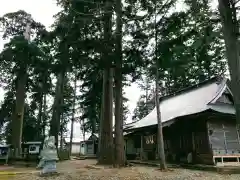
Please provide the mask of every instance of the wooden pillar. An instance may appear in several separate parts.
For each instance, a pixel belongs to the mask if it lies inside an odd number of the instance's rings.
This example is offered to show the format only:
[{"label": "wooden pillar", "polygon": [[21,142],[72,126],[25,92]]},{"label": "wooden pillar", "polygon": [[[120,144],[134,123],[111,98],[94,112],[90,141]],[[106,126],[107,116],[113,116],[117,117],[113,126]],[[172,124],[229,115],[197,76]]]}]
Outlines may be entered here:
[{"label": "wooden pillar", "polygon": [[93,151],[93,155],[95,155],[95,142],[96,141],[92,140]]},{"label": "wooden pillar", "polygon": [[180,135],[179,138],[179,148],[181,149],[183,147],[182,144],[182,135]]},{"label": "wooden pillar", "polygon": [[127,144],[127,137],[125,140],[125,155],[127,155],[127,147],[128,149]]},{"label": "wooden pillar", "polygon": [[[210,152],[213,153],[212,149],[211,145],[212,147],[210,139],[211,134],[210,133],[210,128],[209,123],[210,122],[206,121],[206,130],[207,134],[206,132],[207,136],[207,139]],[[208,117],[208,119],[209,119],[209,118]]]},{"label": "wooden pillar", "polygon": [[239,129],[237,125],[236,128],[238,140],[239,146],[240,144],[240,142]]},{"label": "wooden pillar", "polygon": [[141,143],[140,156],[140,160],[144,160],[142,159],[143,153],[143,136],[141,134]]},{"label": "wooden pillar", "polygon": [[228,152],[228,151],[226,139],[226,136],[225,127],[223,123],[222,126],[224,134],[224,142],[226,155]]},{"label": "wooden pillar", "polygon": [[192,149],[194,152],[196,147],[195,146],[195,134],[196,133],[192,132]]},{"label": "wooden pillar", "polygon": [[212,136],[213,130],[211,126],[211,120],[215,118],[212,116],[210,116],[210,118],[209,116],[205,122],[206,128],[206,132],[208,147],[208,151],[207,151],[212,157],[212,162],[215,166],[215,159],[214,154],[215,154],[212,148],[211,137],[210,138],[211,134]]}]

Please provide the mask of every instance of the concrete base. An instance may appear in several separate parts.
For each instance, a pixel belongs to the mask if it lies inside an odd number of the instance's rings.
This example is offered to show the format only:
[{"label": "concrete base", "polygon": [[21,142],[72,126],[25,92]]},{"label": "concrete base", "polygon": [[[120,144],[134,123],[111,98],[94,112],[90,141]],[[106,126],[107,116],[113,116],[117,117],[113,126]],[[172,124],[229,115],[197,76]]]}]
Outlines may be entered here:
[{"label": "concrete base", "polygon": [[79,160],[92,159],[96,159],[97,158],[96,155],[87,155],[85,156],[81,156],[73,158]]},{"label": "concrete base", "polygon": [[53,173],[48,173],[42,174],[41,172],[39,176],[42,177],[56,176],[60,175],[61,174],[57,172],[51,172]]},{"label": "concrete base", "polygon": [[43,165],[43,170],[42,168],[41,174],[50,174],[48,173],[52,174],[50,173],[56,173],[57,172],[56,167],[56,161],[52,160],[53,161],[45,161]]}]

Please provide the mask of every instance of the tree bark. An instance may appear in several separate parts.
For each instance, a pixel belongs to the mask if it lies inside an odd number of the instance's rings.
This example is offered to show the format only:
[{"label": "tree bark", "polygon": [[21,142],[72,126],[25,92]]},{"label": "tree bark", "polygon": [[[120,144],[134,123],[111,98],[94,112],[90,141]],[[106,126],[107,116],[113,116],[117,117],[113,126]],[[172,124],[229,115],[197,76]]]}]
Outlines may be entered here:
[{"label": "tree bark", "polygon": [[53,107],[53,111],[52,118],[50,124],[50,136],[54,136],[55,138],[56,145],[58,148],[58,136],[60,128],[60,124],[61,106],[63,90],[64,78],[65,73],[63,71],[59,73],[57,79],[57,83],[55,93],[55,95]]},{"label": "tree bark", "polygon": [[83,135],[83,141],[85,141],[86,140],[85,135],[85,130],[84,123],[84,119],[83,122],[83,133],[82,131]]},{"label": "tree bark", "polygon": [[239,41],[239,28],[236,13],[235,1],[233,0],[218,0],[219,2],[219,9],[222,21],[223,31],[225,43],[226,51],[231,80],[231,88],[233,95],[236,112],[237,124],[239,128],[240,125],[240,95],[239,91],[240,87],[240,72]]},{"label": "tree bark", "polygon": [[155,96],[155,101],[157,114],[158,128],[157,143],[158,141],[158,153],[160,161],[160,168],[163,169],[167,169],[165,158],[164,145],[162,126],[161,115],[160,106],[159,97],[158,92],[159,94],[159,79],[157,77],[159,76],[158,74],[158,70],[156,70],[156,80],[155,85],[156,85]]},{"label": "tree bark", "polygon": [[60,128],[61,126],[60,131],[60,151],[64,150],[63,149],[63,128],[64,130],[63,124],[63,120],[64,122],[63,117],[63,111],[60,116],[61,125]]},{"label": "tree bark", "polygon": [[85,119],[81,120],[80,121],[80,130],[82,133],[83,137],[83,141],[85,141],[85,131],[84,122],[85,124],[84,120]]},{"label": "tree bark", "polygon": [[165,158],[164,145],[163,135],[162,126],[161,115],[159,99],[159,72],[158,67],[159,69],[158,55],[158,51],[157,47],[158,41],[158,34],[156,18],[157,18],[156,4],[156,0],[155,2],[155,58],[156,70],[155,93],[155,101],[157,114],[158,130],[157,138],[158,146],[158,153],[160,161],[160,168],[163,169],[167,169]]},{"label": "tree bark", "polygon": [[72,148],[73,132],[74,125],[75,113],[75,107],[76,95],[76,91],[77,85],[76,87],[77,80],[77,76],[75,72],[74,87],[73,102],[72,113],[71,128],[70,138],[69,151],[69,158],[71,157],[72,153]]},{"label": "tree bark", "polygon": [[92,124],[92,134],[96,133],[96,119],[95,118],[91,120],[93,121],[91,122]]},{"label": "tree bark", "polygon": [[100,164],[113,165],[114,161],[113,150],[113,138],[112,127],[113,129],[112,123],[113,111],[112,113],[113,103],[113,79],[112,60],[111,56],[112,50],[112,44],[111,40],[112,30],[112,4],[110,1],[106,1],[105,4],[104,17],[103,15],[104,23],[104,46],[103,57],[105,68],[104,66],[103,79],[103,88],[104,86],[103,92],[102,117],[101,121],[100,140],[100,150],[98,159],[98,163]]},{"label": "tree bark", "polygon": [[47,123],[47,113],[46,115],[47,111],[46,96],[48,95],[44,94],[43,101],[43,115],[42,119],[43,121],[43,125],[42,129],[44,129],[42,131],[43,135],[42,133],[43,139],[44,141],[45,137],[45,131]]},{"label": "tree bark", "polygon": [[103,83],[102,90],[101,105],[101,112],[100,116],[99,131],[99,137],[98,142],[99,140],[98,145],[98,158],[100,158],[100,154],[101,150],[100,152],[101,146],[101,142],[100,144],[102,137],[101,139],[102,133],[103,126],[102,128],[102,126],[104,118],[103,113],[104,115],[104,100],[105,96],[104,92],[106,83],[106,79],[104,79],[104,73],[102,73],[102,80],[103,78],[102,83]]},{"label": "tree bark", "polygon": [[22,69],[22,70],[18,75],[16,95],[16,103],[15,110],[13,114],[12,125],[12,142],[14,150],[14,153],[15,157],[20,156],[21,152],[22,135],[22,131],[24,112],[25,99],[26,93],[27,75],[27,69],[26,67]]},{"label": "tree bark", "polygon": [[38,132],[37,133],[37,139],[39,140],[41,136],[42,132],[42,130],[43,130],[41,125],[42,123],[42,119],[43,111],[42,113],[43,107],[43,93],[42,91],[40,96],[42,97],[40,97],[41,99],[39,103],[39,109],[37,123]]},{"label": "tree bark", "polygon": [[112,114],[113,98],[113,75],[112,69],[109,69],[104,71],[104,79],[106,79],[105,84],[104,94],[103,115],[103,119],[101,119],[100,144],[100,149],[98,163],[101,164],[113,165],[114,161],[113,152],[113,135],[112,128],[113,128],[112,124],[112,120],[113,112]]},{"label": "tree bark", "polygon": [[115,159],[115,165],[118,167],[124,166],[125,164],[124,140],[123,133],[123,115],[122,117],[123,111],[122,90],[122,5],[121,0],[116,0],[116,13],[117,17],[116,22],[116,55],[115,60],[116,58],[115,78]]},{"label": "tree bark", "polygon": [[146,95],[146,101],[145,99],[146,103],[145,101],[146,111],[146,115],[150,114],[149,113],[149,101],[148,103],[149,90],[150,86],[149,85],[149,79],[147,76],[145,80],[146,84],[146,87],[145,91]]}]

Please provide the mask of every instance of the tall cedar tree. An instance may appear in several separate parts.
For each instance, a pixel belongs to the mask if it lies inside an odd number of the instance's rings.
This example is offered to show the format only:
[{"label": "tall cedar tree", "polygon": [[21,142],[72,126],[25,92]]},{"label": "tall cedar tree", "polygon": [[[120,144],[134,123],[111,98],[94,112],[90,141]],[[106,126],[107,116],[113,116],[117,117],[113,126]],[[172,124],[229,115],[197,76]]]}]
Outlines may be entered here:
[{"label": "tall cedar tree", "polygon": [[112,131],[113,125],[112,121],[113,113],[113,71],[111,54],[112,50],[112,21],[113,7],[113,3],[111,0],[107,0],[106,2],[105,0],[105,5],[103,19],[104,29],[103,27],[104,35],[104,49],[102,55],[103,60],[104,64],[103,71],[103,85],[102,108],[102,112],[100,124],[99,154],[98,161],[99,164],[107,164],[111,165],[114,164],[113,145],[113,129]]},{"label": "tall cedar tree", "polygon": [[235,0],[219,0],[219,9],[222,21],[222,26],[224,37],[226,49],[226,55],[227,57],[230,74],[231,80],[231,88],[233,93],[235,109],[236,109],[236,115],[238,127],[240,124],[240,95],[239,91],[240,87],[240,71],[239,40],[239,23],[237,19],[237,9],[236,5],[237,1]]},{"label": "tall cedar tree", "polygon": [[122,62],[123,64],[122,55],[122,4],[121,0],[116,0],[116,29],[116,39],[115,66],[115,95],[115,159],[115,164],[118,168],[125,165],[125,154],[124,147],[123,128],[123,102],[122,81],[123,81],[122,74]]}]

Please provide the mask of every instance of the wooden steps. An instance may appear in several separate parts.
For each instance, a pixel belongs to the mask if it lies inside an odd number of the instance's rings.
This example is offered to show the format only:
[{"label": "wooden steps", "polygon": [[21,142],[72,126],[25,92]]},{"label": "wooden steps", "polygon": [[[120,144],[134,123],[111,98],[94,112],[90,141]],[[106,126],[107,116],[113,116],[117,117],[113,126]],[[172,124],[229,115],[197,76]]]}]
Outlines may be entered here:
[{"label": "wooden steps", "polygon": [[[215,155],[214,157],[213,155],[213,160],[215,164],[220,163],[225,164],[223,163],[239,163],[240,165],[239,161],[240,163],[240,155]],[[221,160],[219,161],[221,162],[217,162],[217,159]],[[232,160],[229,162],[230,158]],[[227,159],[229,160],[226,160]]]}]

